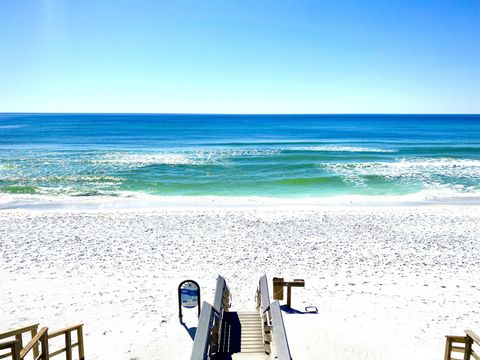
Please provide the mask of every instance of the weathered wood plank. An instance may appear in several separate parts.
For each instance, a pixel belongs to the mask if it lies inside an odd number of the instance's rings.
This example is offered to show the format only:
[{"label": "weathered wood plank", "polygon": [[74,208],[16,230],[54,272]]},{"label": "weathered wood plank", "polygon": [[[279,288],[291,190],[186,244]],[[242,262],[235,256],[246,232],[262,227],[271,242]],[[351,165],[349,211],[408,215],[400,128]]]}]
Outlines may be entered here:
[{"label": "weathered wood plank", "polygon": [[39,342],[41,342],[42,346],[42,353],[38,355],[42,356],[41,357],[41,359],[48,359],[48,328],[44,327],[26,344],[26,345],[20,352],[20,358],[23,359],[29,351],[33,349],[35,345]]},{"label": "weathered wood plank", "polygon": [[0,340],[3,339],[14,336],[18,334],[20,334],[32,331],[33,329],[37,330],[39,325],[38,323],[36,324],[35,324],[16,329],[2,333],[0,333]]},{"label": "weathered wood plank", "polygon": [[261,310],[262,314],[267,310],[270,304],[270,300],[268,287],[268,283],[266,275],[265,275],[260,278],[259,283],[259,288],[261,299]]},{"label": "weathered wood plank", "polygon": [[83,325],[84,324],[80,323],[78,324],[77,324],[69,326],[53,331],[47,335],[49,339],[62,335],[63,335],[68,332],[74,331],[83,326]]},{"label": "weathered wood plank", "polygon": [[273,302],[270,306],[270,310],[273,329],[273,333],[276,353],[276,358],[280,360],[291,360],[291,356],[289,348],[285,329],[282,315],[280,307],[278,300]]},{"label": "weathered wood plank", "polygon": [[203,302],[200,316],[195,336],[191,357],[191,360],[205,360],[209,358],[208,351],[208,347],[210,340],[210,327],[213,311],[213,307],[209,304],[207,302]]},{"label": "weathered wood plank", "polygon": [[471,330],[465,330],[466,335],[472,339],[476,344],[480,346],[480,337]]}]

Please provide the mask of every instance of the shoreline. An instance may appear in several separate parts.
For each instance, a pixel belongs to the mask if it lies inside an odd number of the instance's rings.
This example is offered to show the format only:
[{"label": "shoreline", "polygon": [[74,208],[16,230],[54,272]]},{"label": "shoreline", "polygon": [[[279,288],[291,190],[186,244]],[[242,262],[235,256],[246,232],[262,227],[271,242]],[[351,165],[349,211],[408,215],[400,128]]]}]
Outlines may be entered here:
[{"label": "shoreline", "polygon": [[428,192],[421,192],[416,194],[381,196],[359,195],[346,195],[319,197],[291,197],[245,196],[162,196],[134,193],[127,193],[120,197],[106,196],[78,197],[73,196],[19,195],[0,195],[0,212],[16,210],[53,211],[97,211],[101,210],[110,211],[152,210],[159,209],[190,209],[209,208],[230,209],[269,208],[273,209],[290,208],[298,209],[303,208],[315,209],[320,208],[392,207],[455,206],[480,206],[480,196],[468,194],[457,196],[432,194]]}]

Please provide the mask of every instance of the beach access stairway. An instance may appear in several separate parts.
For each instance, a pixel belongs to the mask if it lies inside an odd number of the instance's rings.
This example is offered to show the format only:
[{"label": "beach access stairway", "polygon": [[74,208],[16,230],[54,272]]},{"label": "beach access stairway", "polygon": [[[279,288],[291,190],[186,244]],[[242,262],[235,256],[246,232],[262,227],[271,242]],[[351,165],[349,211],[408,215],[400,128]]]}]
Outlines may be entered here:
[{"label": "beach access stairway", "polygon": [[225,359],[244,360],[267,360],[271,359],[288,360],[292,359],[289,348],[280,307],[278,301],[270,302],[266,275],[260,278],[256,296],[256,311],[246,312],[239,312],[231,311],[231,294],[224,277],[218,276],[213,307],[208,302],[203,302],[192,350],[191,360]]},{"label": "beach access stairway", "polygon": [[[265,355],[264,344],[263,342],[261,316],[257,312],[226,312],[224,315],[224,325],[222,328],[222,332],[220,335],[220,345],[219,352],[226,354],[238,353],[253,354],[257,353]],[[268,359],[268,357],[263,356],[263,358]]]}]

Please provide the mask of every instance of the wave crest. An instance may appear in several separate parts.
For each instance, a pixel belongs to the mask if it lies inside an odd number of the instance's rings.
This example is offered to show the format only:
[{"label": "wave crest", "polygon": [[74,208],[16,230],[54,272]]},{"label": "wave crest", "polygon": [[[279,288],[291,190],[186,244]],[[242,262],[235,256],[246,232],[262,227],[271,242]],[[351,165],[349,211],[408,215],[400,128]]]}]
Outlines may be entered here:
[{"label": "wave crest", "polygon": [[398,150],[392,149],[387,149],[368,147],[343,146],[336,145],[326,145],[322,146],[313,146],[299,147],[293,148],[293,150],[302,151],[306,151],[329,152],[364,152],[385,153],[391,153],[398,152]]},{"label": "wave crest", "polygon": [[441,178],[465,179],[477,181],[480,179],[480,160],[443,158],[427,158],[423,159],[401,159],[396,162],[371,162],[349,163],[341,163],[325,164],[323,167],[332,173],[343,177],[345,181],[354,183],[360,186],[365,186],[365,177],[372,176],[379,176],[387,179],[398,179],[418,181],[424,184],[428,184],[432,185],[445,183]]}]

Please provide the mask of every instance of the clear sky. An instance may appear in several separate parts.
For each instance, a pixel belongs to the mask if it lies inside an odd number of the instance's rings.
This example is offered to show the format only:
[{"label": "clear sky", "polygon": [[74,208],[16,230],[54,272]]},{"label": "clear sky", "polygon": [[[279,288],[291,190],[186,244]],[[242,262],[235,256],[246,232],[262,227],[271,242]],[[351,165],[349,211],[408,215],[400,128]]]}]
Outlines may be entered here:
[{"label": "clear sky", "polygon": [[306,1],[262,0],[111,0],[0,0],[0,112],[115,112],[250,113],[480,113],[480,0],[327,0]]}]

